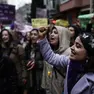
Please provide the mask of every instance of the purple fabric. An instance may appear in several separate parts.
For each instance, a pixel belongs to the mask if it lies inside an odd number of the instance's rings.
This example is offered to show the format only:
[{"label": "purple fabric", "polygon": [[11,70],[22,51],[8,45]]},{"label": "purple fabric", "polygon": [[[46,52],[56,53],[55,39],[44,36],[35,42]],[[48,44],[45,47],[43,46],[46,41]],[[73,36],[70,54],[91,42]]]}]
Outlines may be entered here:
[{"label": "purple fabric", "polygon": [[[73,90],[71,90],[71,94],[91,94],[92,91],[92,94],[94,93],[94,73],[87,73],[85,72],[83,73],[84,69],[83,68],[84,65],[81,65],[82,66],[80,67],[79,67],[80,65],[78,63],[77,65],[75,60],[75,62],[73,61],[70,62],[70,61],[69,57],[68,57],[64,55],[62,55],[54,54],[53,51],[52,51],[50,46],[46,38],[45,38],[42,40],[38,41],[39,47],[40,45],[40,50],[45,60],[49,63],[56,66],[62,66],[62,68],[66,68],[67,66],[67,71],[66,76],[67,78],[65,78],[64,89],[64,94],[68,94],[68,87],[70,87],[66,84],[69,84],[70,86],[71,82],[72,84],[74,80],[72,79],[70,82],[70,85],[69,82],[66,81],[68,81],[68,77],[70,78],[69,79],[75,75],[72,74],[74,74],[73,72],[77,70],[78,71],[77,69],[81,69],[78,73],[77,71],[77,75],[81,75],[80,74],[82,71],[83,75],[79,76],[81,77],[80,81],[79,79],[76,81],[79,81],[75,84],[77,85],[73,84],[74,87],[70,88]],[[70,69],[72,65],[70,65],[70,67],[69,66],[69,64],[73,63],[72,64],[74,63],[75,63],[73,66],[75,66],[71,68],[74,68],[76,70],[71,71],[70,70]],[[87,64],[83,61],[82,60],[83,64],[85,64]],[[70,72],[69,71],[69,76],[68,75],[68,69]],[[81,62],[77,62],[79,63],[81,64]],[[77,76],[78,79],[79,78],[78,76]]]},{"label": "purple fabric", "polygon": [[68,73],[68,79],[67,77],[68,83],[68,94],[70,94],[71,91],[73,87],[80,78],[80,75],[84,73],[84,68],[83,64],[76,61],[70,61],[70,63]]}]

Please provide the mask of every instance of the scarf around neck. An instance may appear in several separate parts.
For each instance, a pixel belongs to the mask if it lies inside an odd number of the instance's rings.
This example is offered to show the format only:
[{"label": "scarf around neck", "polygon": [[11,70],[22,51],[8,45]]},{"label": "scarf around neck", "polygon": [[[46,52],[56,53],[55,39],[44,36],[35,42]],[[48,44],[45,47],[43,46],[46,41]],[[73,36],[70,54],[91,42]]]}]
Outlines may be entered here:
[{"label": "scarf around neck", "polygon": [[68,73],[68,79],[67,77],[68,87],[68,94],[70,94],[73,87],[77,82],[83,75],[84,71],[84,64],[77,61],[70,61]]}]

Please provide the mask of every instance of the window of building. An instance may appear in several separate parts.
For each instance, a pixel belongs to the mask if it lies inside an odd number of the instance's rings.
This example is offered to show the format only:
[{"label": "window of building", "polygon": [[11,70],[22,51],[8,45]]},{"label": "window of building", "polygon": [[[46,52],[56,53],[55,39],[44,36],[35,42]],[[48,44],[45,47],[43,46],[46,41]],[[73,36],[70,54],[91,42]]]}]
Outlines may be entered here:
[{"label": "window of building", "polygon": [[60,4],[62,4],[68,2],[70,0],[60,0]]}]

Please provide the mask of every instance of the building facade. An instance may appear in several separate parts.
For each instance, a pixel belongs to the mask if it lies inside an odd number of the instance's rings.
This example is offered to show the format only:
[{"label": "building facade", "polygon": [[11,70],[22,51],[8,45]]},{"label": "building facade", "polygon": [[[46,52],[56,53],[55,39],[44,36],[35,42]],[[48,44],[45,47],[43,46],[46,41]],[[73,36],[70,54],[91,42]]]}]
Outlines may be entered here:
[{"label": "building facade", "polygon": [[47,18],[51,19],[52,18],[54,14],[56,14],[59,9],[59,0],[32,0],[32,3],[31,8],[32,12],[31,16],[32,18],[36,18],[36,13],[37,15],[36,11],[37,13],[37,8],[46,9],[47,11]]},{"label": "building facade", "polygon": [[7,4],[7,0],[0,0],[0,4]]},{"label": "building facade", "polygon": [[60,18],[65,19],[66,19],[71,23],[69,24],[74,23],[75,23],[75,22],[77,19],[78,15],[85,14],[91,13],[90,12],[90,0],[60,0]]},{"label": "building facade", "polygon": [[90,13],[94,13],[94,0],[90,0]]},{"label": "building facade", "polygon": [[49,19],[53,19],[54,18],[55,19],[56,14],[60,13],[59,12],[59,6],[60,2],[59,1],[61,0],[44,0],[44,3],[46,7],[48,16]]}]

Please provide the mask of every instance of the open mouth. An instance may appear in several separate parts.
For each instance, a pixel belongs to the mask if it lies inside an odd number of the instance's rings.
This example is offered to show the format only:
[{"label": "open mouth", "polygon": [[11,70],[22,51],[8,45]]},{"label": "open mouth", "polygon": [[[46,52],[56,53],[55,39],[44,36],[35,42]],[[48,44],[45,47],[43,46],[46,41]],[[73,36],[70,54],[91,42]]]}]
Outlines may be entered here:
[{"label": "open mouth", "polygon": [[52,41],[56,38],[51,37],[50,40]]}]

